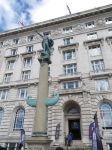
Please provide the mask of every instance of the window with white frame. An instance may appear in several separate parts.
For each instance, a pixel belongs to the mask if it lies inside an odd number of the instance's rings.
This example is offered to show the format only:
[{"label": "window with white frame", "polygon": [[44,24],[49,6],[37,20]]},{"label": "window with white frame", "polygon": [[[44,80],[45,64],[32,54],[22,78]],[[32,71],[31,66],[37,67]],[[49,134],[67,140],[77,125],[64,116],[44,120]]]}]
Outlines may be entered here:
[{"label": "window with white frame", "polygon": [[19,148],[19,143],[6,143],[5,146],[6,144],[5,148],[8,150],[18,150]]},{"label": "window with white frame", "polygon": [[24,67],[26,67],[31,66],[32,62],[32,59],[30,58],[26,58],[24,61]]},{"label": "window with white frame", "polygon": [[19,130],[23,129],[23,126],[25,114],[25,110],[24,109],[20,109],[16,112],[15,119],[14,126],[13,130],[15,131],[19,131]]},{"label": "window with white frame", "polygon": [[78,88],[79,86],[78,85],[78,81],[74,82],[63,83],[63,89],[67,89]]},{"label": "window with white frame", "polygon": [[112,30],[109,30],[109,35],[112,36]]},{"label": "window with white frame", "polygon": [[17,49],[13,50],[11,50],[11,55],[16,55],[17,53]]},{"label": "window with white frame", "polygon": [[112,150],[112,144],[108,143],[110,144],[107,144],[107,150]]},{"label": "window with white frame", "polygon": [[18,98],[23,98],[27,97],[27,92],[28,88],[21,88],[20,90],[19,88],[18,94]]},{"label": "window with white frame", "polygon": [[87,23],[86,25],[86,29],[95,27],[94,24],[94,22],[90,22],[92,23]]},{"label": "window with white frame", "polygon": [[101,124],[103,129],[112,129],[112,106],[108,103],[102,103],[99,108],[100,114]]},{"label": "window with white frame", "polygon": [[0,45],[0,47],[3,47],[3,42],[1,42]]},{"label": "window with white frame", "polygon": [[30,37],[28,37],[28,41],[33,41],[34,37],[32,36]]},{"label": "window with white frame", "polygon": [[22,80],[26,80],[30,79],[30,71],[26,71],[22,72]]},{"label": "window with white frame", "polygon": [[73,38],[68,38],[70,39],[64,39],[64,45],[67,45],[73,43]]},{"label": "window with white frame", "polygon": [[50,76],[50,68],[48,68],[48,76]]},{"label": "window with white frame", "polygon": [[12,41],[14,41],[14,44],[18,44],[18,41],[20,40],[16,39]]},{"label": "window with white frame", "polygon": [[46,34],[49,38],[51,35],[51,33],[50,32],[46,32]]},{"label": "window with white frame", "polygon": [[69,28],[63,29],[63,33],[67,33],[72,32],[72,28],[71,27]]},{"label": "window with white frame", "polygon": [[2,117],[3,119],[4,110],[0,110],[0,126],[1,128]]},{"label": "window with white frame", "polygon": [[75,51],[69,51],[67,52],[63,52],[63,60],[75,59],[76,57],[76,55]]},{"label": "window with white frame", "polygon": [[89,52],[91,57],[92,56],[101,55],[101,50],[100,46],[96,46],[92,47],[89,47]]},{"label": "window with white frame", "polygon": [[9,90],[3,90],[1,91],[0,92],[0,100],[5,99],[7,99],[8,91]]},{"label": "window with white frame", "polygon": [[107,20],[106,18],[106,24],[111,24],[112,22],[112,18],[108,18]]},{"label": "window with white frame", "polygon": [[14,61],[9,61],[7,67],[7,69],[13,69],[14,67]]},{"label": "window with white frame", "polygon": [[10,82],[11,80],[12,74],[5,74],[4,78],[4,82]]},{"label": "window with white frame", "polygon": [[77,72],[77,65],[75,64],[71,65],[67,65],[63,66],[63,68],[64,74],[75,73]]},{"label": "window with white frame", "polygon": [[108,79],[98,79],[100,80],[95,80],[95,87],[96,91],[98,91],[109,90],[109,86]]},{"label": "window with white frame", "polygon": [[33,51],[33,46],[29,46],[28,48],[27,46],[26,52],[30,52]]},{"label": "window with white frame", "polygon": [[95,61],[91,62],[92,68],[92,70],[98,70],[105,69],[103,60],[98,60],[100,61]]},{"label": "window with white frame", "polygon": [[97,34],[95,33],[91,33],[93,34],[88,34],[87,36],[89,41],[90,40],[97,39]]}]

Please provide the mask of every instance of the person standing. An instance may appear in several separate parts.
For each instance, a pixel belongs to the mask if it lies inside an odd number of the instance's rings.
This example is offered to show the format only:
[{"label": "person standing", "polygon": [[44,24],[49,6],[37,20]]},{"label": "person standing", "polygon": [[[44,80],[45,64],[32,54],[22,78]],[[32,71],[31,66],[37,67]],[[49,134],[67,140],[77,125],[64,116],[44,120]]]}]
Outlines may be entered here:
[{"label": "person standing", "polygon": [[70,142],[70,146],[72,142],[73,135],[74,134],[70,133],[71,138]]},{"label": "person standing", "polygon": [[71,137],[69,133],[68,134],[67,136],[68,140],[68,145],[70,148],[70,145]]},{"label": "person standing", "polygon": [[65,146],[67,146],[67,138],[66,134],[64,138],[65,140]]}]

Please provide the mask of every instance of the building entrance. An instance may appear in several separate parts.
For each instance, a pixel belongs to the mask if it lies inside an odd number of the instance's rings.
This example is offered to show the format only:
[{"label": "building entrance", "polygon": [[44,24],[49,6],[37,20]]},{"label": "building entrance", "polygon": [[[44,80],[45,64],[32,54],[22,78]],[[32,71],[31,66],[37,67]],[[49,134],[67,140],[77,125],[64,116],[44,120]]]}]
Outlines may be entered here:
[{"label": "building entrance", "polygon": [[76,120],[69,120],[69,133],[72,133],[73,137],[72,136],[72,140],[81,140],[80,127],[80,120],[78,119]]}]

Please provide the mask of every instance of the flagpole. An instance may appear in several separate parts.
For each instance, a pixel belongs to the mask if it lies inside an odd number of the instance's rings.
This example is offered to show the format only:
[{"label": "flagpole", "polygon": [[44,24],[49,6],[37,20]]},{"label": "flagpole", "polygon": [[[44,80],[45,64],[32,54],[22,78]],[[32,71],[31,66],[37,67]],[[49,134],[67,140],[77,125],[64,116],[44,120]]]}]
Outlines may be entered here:
[{"label": "flagpole", "polygon": [[67,10],[67,1],[66,4],[66,15],[68,15]]}]

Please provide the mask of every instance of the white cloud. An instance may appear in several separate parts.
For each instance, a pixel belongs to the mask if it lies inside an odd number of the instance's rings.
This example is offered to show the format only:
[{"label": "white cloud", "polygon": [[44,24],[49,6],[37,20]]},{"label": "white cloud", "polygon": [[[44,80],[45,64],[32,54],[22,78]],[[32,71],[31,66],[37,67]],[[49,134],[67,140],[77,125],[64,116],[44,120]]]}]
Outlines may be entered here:
[{"label": "white cloud", "polygon": [[[111,0],[102,1],[100,0],[99,1],[97,0],[92,1],[88,0],[77,0],[79,1],[71,0],[32,0],[18,0],[20,1],[14,0],[0,0],[0,25],[2,29],[2,30],[6,30],[16,28],[20,26],[18,23],[18,18],[26,25],[33,23],[39,22],[47,20],[54,18],[60,17],[66,15],[66,1],[68,5],[72,13],[72,14],[78,12],[94,8],[95,7],[99,7],[105,5],[111,4]],[[26,10],[26,3],[28,7]],[[29,14],[29,18],[28,16]]]}]

